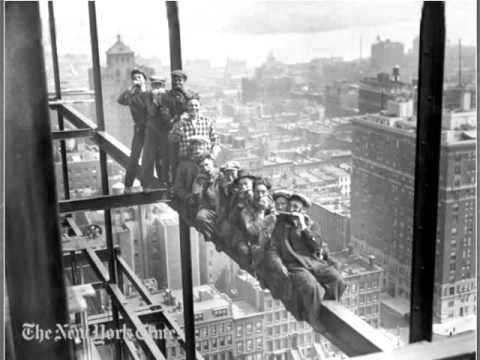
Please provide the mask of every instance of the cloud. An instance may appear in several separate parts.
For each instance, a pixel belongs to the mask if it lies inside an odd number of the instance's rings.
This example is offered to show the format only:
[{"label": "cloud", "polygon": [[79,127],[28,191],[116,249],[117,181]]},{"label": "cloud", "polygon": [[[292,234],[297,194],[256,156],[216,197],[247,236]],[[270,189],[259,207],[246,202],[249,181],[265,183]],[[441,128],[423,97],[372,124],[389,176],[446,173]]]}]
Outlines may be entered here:
[{"label": "cloud", "polygon": [[357,26],[363,26],[380,25],[412,20],[412,18],[419,18],[421,9],[418,1],[398,1],[319,1],[301,2],[281,1],[248,3],[248,6],[239,9],[230,17],[230,21],[224,26],[224,31],[235,33],[265,34],[272,33],[295,33],[328,31]]}]

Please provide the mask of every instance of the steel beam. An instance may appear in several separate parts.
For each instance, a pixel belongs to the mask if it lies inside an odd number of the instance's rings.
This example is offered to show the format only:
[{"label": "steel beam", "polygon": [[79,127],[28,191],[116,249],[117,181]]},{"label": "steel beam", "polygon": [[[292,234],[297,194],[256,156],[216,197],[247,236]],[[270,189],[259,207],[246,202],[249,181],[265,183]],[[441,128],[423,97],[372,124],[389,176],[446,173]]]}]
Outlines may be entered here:
[{"label": "steel beam", "polygon": [[59,201],[59,209],[61,213],[66,213],[80,211],[91,211],[140,205],[149,204],[160,202],[168,202],[164,200],[167,190],[165,189],[159,189],[147,192],[143,192],[117,195],[108,195],[100,196],[78,199]]},{"label": "steel beam", "polygon": [[[167,16],[169,31],[169,38],[170,60],[170,66],[171,70],[175,70],[182,69],[181,41],[180,32],[180,28],[178,14],[178,7],[176,1],[166,1],[167,12]],[[173,85],[173,78],[172,83]]]},{"label": "steel beam", "polygon": [[66,130],[54,131],[52,132],[52,136],[53,140],[61,140],[64,144],[63,140],[68,139],[76,138],[89,137],[93,136],[96,132],[92,129],[76,129],[74,130]]},{"label": "steel beam", "polygon": [[325,332],[320,333],[348,356],[356,356],[378,352],[387,352],[393,350],[394,346],[390,340],[384,335],[336,301],[324,301],[320,309],[318,320],[325,328]]},{"label": "steel beam", "polygon": [[[97,127],[98,130],[105,130],[104,114],[103,109],[103,97],[102,92],[100,62],[97,25],[95,2],[89,0],[88,5],[90,32],[90,41],[92,53],[93,83],[94,81]],[[110,209],[109,207],[104,210],[105,235],[107,248],[111,255],[108,265],[110,283],[115,284],[117,281],[117,274],[115,258],[115,250],[113,244],[112,222]],[[102,190],[103,195],[109,195],[107,156],[104,150],[100,148],[100,167]],[[118,301],[112,303],[112,312],[115,324],[119,325],[119,308]],[[121,345],[120,340],[115,343],[116,360],[121,360],[122,356]]]},{"label": "steel beam", "polygon": [[434,283],[437,228],[437,214],[441,133],[445,38],[445,6],[443,2],[437,1],[424,1],[420,29],[419,71],[416,152],[414,208],[411,280],[410,327],[410,334],[409,339],[411,343],[423,340],[432,341]]},{"label": "steel beam", "polygon": [[[140,334],[136,338],[139,342],[142,348],[149,359],[157,359],[161,360],[165,358],[143,324],[135,313],[131,310],[126,308],[124,304],[126,300],[116,284],[111,283],[106,269],[104,267],[99,258],[92,249],[84,249],[93,270],[101,282],[105,283],[105,289],[109,294],[112,301],[118,309],[127,325],[134,331],[134,334]],[[115,328],[120,329],[119,325],[114,319]]]},{"label": "steel beam", "polygon": [[5,185],[6,212],[5,217],[6,284],[9,300],[9,310],[16,359],[74,359],[72,348],[66,340],[55,341],[51,340],[39,341],[29,340],[21,335],[25,324],[37,324],[43,329],[55,329],[57,324],[66,324],[68,320],[66,289],[62,259],[54,168],[49,114],[47,104],[47,90],[41,31],[39,4],[35,2],[11,2],[5,4],[5,66],[8,70],[5,75],[5,133],[5,178],[9,180]]},{"label": "steel beam", "polygon": [[[53,72],[54,76],[55,92],[56,99],[61,99],[61,93],[60,78],[58,61],[57,44],[56,37],[55,18],[54,14],[53,1],[48,1],[49,23],[50,35],[52,54]],[[62,167],[62,174],[64,190],[64,195],[65,199],[69,199],[70,197],[69,179],[68,172],[68,166],[66,152],[66,146],[65,141],[61,140],[60,143],[60,148]],[[57,112],[58,123],[58,127],[60,131],[64,131],[64,122],[63,115]]]},{"label": "steel beam", "polygon": [[[168,312],[164,311],[162,305],[155,301],[148,290],[144,285],[140,278],[129,268],[125,260],[117,254],[117,259],[118,265],[140,295],[147,305],[149,305],[151,310],[158,311],[158,317],[157,322],[160,321],[160,324],[164,324],[176,337],[176,339],[182,348],[186,351],[187,345],[184,332],[178,325],[176,320],[172,318]],[[199,352],[196,352],[195,359],[199,360],[203,358]]]},{"label": "steel beam", "polygon": [[78,129],[97,129],[97,124],[91,120],[86,116],[72,106],[57,102],[50,102],[49,105],[50,108],[59,112],[74,126]]}]

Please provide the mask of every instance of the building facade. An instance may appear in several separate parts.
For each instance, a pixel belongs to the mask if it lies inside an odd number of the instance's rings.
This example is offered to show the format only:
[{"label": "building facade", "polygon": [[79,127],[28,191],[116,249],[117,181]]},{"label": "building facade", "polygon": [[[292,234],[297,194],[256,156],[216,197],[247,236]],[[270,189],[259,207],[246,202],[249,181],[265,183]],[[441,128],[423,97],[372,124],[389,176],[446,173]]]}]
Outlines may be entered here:
[{"label": "building facade", "polygon": [[[363,119],[354,120],[351,226],[351,244],[361,253],[368,255],[373,254],[385,270],[383,286],[390,296],[408,298],[410,294],[413,222],[415,151],[415,121],[393,120],[378,121],[379,117],[367,116]],[[435,282],[435,321],[444,321],[449,318],[470,314],[476,311],[474,240],[475,226],[474,222],[475,210],[475,140],[471,131],[443,130],[440,163],[440,177],[438,207],[438,228]]]}]

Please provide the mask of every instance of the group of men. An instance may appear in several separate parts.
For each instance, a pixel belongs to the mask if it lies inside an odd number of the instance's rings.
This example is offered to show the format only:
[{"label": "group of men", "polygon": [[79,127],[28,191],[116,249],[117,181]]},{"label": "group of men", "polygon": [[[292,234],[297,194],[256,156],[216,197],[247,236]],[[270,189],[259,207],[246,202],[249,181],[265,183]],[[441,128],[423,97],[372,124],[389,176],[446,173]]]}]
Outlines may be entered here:
[{"label": "group of men", "polygon": [[217,136],[211,120],[200,113],[200,101],[197,94],[183,88],[188,76],[178,69],[172,72],[172,90],[165,91],[165,78],[151,77],[151,89],[147,89],[145,73],[135,69],[132,73],[132,86],[121,95],[118,102],[129,106],[133,117],[135,130],[132,142],[132,153],[125,180],[126,192],[130,189],[136,174],[139,156],[143,146],[142,170],[140,177],[144,189],[157,186],[153,173],[154,166],[161,185],[172,185],[175,206],[181,215],[203,235],[207,241],[214,241],[217,247],[235,255],[239,265],[253,273],[269,274],[268,278],[259,279],[270,289],[275,297],[291,298],[300,312],[310,314],[312,309],[318,309],[319,302],[324,299],[339,300],[346,287],[336,262],[330,258],[318,234],[314,235],[313,223],[307,213],[310,203],[309,199],[302,194],[283,190],[272,191],[272,186],[267,179],[253,175],[242,169],[236,161],[228,161],[217,170],[215,159],[220,149]]},{"label": "group of men", "polygon": [[[134,69],[131,73],[132,85],[119,96],[118,103],[129,107],[134,123],[134,130],[129,161],[125,177],[125,193],[131,192],[133,183],[136,177],[139,177],[144,190],[161,187],[166,187],[174,181],[177,167],[182,158],[188,157],[188,145],[190,138],[195,135],[205,136],[208,142],[204,144],[214,155],[219,152],[218,139],[210,120],[200,114],[200,99],[197,93],[184,88],[184,84],[187,80],[187,75],[181,70],[172,71],[172,86],[171,90],[166,90],[166,77],[150,76],[150,87],[147,83],[147,77],[141,69]],[[138,163],[142,153],[142,165],[139,172]],[[153,176],[156,169],[157,179]]]},{"label": "group of men", "polygon": [[[236,161],[228,161],[217,169],[213,158],[208,151],[203,151],[201,144],[207,142],[204,137],[199,136],[190,138],[189,150],[193,157],[180,161],[173,190],[177,201],[177,207],[183,217],[209,240],[213,241],[219,249],[234,255],[236,260],[241,267],[253,273],[269,274],[268,278],[259,278],[272,292],[275,297],[288,298],[296,298],[296,307],[307,313],[316,310],[323,299],[332,300],[339,300],[346,289],[346,285],[341,275],[337,262],[330,257],[327,250],[307,212],[311,204],[307,197],[299,193],[282,190],[272,191],[272,186],[267,179],[253,175],[242,169]],[[293,282],[293,288],[285,285]]]}]

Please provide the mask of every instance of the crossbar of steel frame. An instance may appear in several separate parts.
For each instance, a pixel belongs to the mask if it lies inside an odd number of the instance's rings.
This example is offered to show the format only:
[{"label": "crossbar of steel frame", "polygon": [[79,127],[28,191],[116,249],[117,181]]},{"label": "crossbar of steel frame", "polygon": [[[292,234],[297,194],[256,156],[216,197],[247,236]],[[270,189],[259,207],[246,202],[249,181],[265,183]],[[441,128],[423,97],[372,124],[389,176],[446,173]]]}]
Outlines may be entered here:
[{"label": "crossbar of steel frame", "polygon": [[76,129],[74,130],[69,130],[53,131],[52,134],[52,139],[55,140],[61,140],[76,138],[86,137],[90,137],[94,135],[95,131],[92,129]]},{"label": "crossbar of steel frame", "polygon": [[[159,349],[152,337],[144,326],[142,322],[136,314],[132,310],[128,309],[124,306],[125,300],[123,295],[117,285],[110,282],[108,274],[100,259],[96,254],[94,250],[88,248],[83,250],[94,272],[101,282],[103,282],[106,290],[117,307],[127,325],[134,331],[134,334],[139,334],[136,338],[146,355],[151,359],[161,360],[165,358]],[[115,323],[116,330],[121,328]]]},{"label": "crossbar of steel frame", "polygon": [[138,205],[150,204],[160,202],[167,202],[169,201],[164,199],[167,189],[157,189],[151,191],[117,195],[108,195],[69,200],[59,201],[59,209],[60,213],[66,213],[80,211],[90,211],[117,208]]}]

